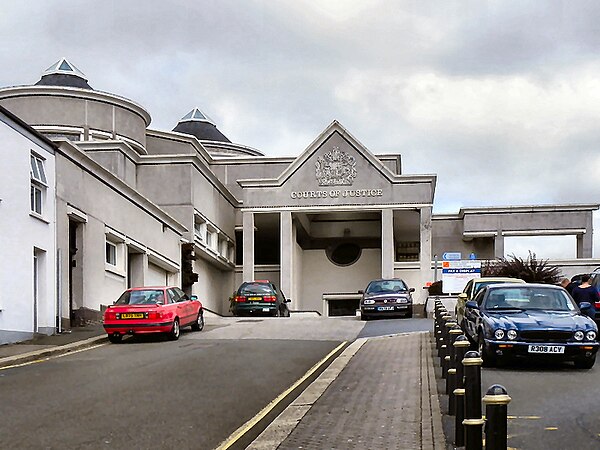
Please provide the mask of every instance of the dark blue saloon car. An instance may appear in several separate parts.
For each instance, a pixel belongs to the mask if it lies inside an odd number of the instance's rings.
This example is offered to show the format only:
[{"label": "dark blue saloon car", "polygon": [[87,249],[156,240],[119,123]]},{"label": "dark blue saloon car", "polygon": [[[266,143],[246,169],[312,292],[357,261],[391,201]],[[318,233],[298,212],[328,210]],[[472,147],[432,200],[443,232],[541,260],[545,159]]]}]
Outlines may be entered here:
[{"label": "dark blue saloon car", "polygon": [[578,306],[562,287],[543,284],[502,284],[488,286],[480,291],[473,300],[466,303],[464,329],[472,343],[477,346],[485,365],[492,366],[500,359],[509,357],[533,359],[538,358],[554,361],[564,360],[573,361],[577,368],[588,369],[593,367],[599,346],[597,339],[598,328],[594,321],[583,313],[590,305],[583,302]]}]

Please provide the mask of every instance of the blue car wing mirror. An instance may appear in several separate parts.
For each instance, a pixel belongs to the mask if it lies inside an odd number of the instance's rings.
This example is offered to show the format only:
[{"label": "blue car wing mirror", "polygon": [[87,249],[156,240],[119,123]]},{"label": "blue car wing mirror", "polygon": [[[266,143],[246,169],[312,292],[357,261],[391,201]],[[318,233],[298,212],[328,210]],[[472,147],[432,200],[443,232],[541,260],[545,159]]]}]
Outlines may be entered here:
[{"label": "blue car wing mirror", "polygon": [[469,301],[465,303],[466,308],[475,309],[479,309],[477,302],[473,301]]}]

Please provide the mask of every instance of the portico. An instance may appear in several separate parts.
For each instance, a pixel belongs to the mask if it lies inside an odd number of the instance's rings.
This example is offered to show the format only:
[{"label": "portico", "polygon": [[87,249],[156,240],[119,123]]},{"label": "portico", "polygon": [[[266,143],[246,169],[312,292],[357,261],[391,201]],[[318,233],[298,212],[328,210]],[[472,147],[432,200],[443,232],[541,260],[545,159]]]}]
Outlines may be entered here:
[{"label": "portico", "polygon": [[[315,310],[323,313],[322,295],[330,292],[349,293],[363,289],[370,280],[378,278],[402,277],[412,286],[422,286],[431,276],[431,213],[436,179],[434,175],[402,175],[396,170],[398,165],[386,165],[367,150],[337,122],[333,122],[278,178],[238,180],[243,196],[243,207],[239,218],[241,223],[241,245],[243,250],[241,279],[246,280],[259,279],[268,274],[272,278],[277,277],[282,291],[296,302],[292,303],[293,310]],[[279,251],[278,258],[268,259],[276,247]]]}]

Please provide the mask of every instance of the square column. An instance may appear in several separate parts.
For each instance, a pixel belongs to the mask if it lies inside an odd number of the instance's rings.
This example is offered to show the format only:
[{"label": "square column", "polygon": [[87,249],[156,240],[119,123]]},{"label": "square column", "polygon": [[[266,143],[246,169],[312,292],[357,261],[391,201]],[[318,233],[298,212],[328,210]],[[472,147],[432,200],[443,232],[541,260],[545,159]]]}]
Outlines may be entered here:
[{"label": "square column", "polygon": [[421,286],[425,286],[426,282],[433,280],[432,261],[432,207],[422,207],[420,210],[420,242],[419,259],[421,278]]},{"label": "square column", "polygon": [[280,288],[287,298],[293,298],[293,282],[294,274],[293,276],[294,266],[293,261],[294,243],[294,239],[292,215],[291,211],[284,211],[280,213]]},{"label": "square column", "polygon": [[495,237],[494,242],[494,257],[497,258],[503,258],[504,256],[504,237],[502,233],[502,230],[499,229]]},{"label": "square column", "polygon": [[577,249],[576,258],[592,258],[593,240],[593,217],[591,213],[586,216],[586,229],[584,233],[576,235]]},{"label": "square column", "polygon": [[592,249],[593,245],[592,238],[592,232],[587,232],[583,234],[578,234],[576,237],[577,247],[577,251],[576,256],[579,260],[579,258],[592,258]]},{"label": "square column", "polygon": [[383,209],[381,212],[382,237],[381,242],[381,274],[382,278],[394,278],[394,266],[395,254],[393,228],[393,209]]},{"label": "square column", "polygon": [[254,281],[254,228],[255,230],[254,221],[254,212],[243,212],[243,281]]}]

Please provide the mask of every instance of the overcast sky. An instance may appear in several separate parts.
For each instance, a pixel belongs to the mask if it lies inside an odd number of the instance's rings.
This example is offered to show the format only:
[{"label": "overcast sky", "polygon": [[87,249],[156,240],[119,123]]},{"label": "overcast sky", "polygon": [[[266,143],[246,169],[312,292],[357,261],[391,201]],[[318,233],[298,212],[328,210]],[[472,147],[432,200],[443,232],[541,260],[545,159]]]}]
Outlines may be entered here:
[{"label": "overcast sky", "polygon": [[[456,213],[459,207],[600,202],[600,1],[454,1],[243,0],[142,0],[29,0],[25,2],[3,2],[0,17],[1,60],[0,86],[34,84],[46,68],[63,56],[85,73],[92,88],[126,97],[144,106],[152,116],[151,129],[171,130],[193,106],[205,111],[231,141],[258,149],[269,156],[298,156],[335,118],[373,153],[401,153],[404,174],[438,174],[434,213]],[[541,257],[575,256],[574,237],[538,244],[507,242],[507,252],[522,252],[532,245]],[[595,257],[600,256],[600,216],[595,213]]]}]

